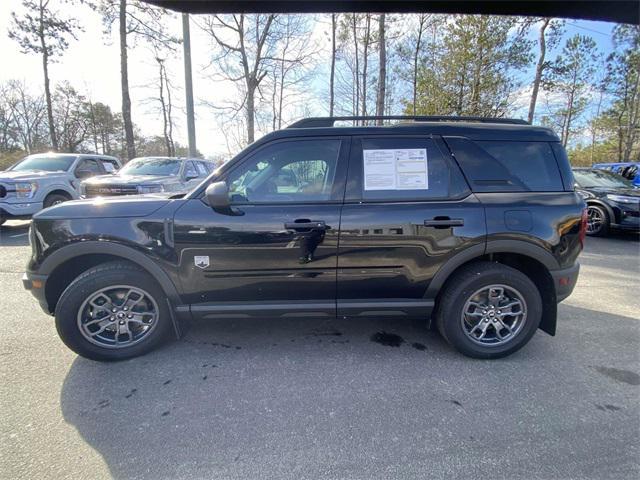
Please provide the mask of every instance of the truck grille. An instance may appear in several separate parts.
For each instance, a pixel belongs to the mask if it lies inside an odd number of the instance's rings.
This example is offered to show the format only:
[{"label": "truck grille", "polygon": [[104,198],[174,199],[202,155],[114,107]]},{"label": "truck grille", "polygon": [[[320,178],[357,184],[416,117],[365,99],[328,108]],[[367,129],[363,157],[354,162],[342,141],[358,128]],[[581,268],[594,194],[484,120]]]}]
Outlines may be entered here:
[{"label": "truck grille", "polygon": [[94,185],[87,185],[85,191],[86,197],[107,196],[111,196],[132,195],[138,193],[137,186],[133,185],[102,185],[98,186]]}]

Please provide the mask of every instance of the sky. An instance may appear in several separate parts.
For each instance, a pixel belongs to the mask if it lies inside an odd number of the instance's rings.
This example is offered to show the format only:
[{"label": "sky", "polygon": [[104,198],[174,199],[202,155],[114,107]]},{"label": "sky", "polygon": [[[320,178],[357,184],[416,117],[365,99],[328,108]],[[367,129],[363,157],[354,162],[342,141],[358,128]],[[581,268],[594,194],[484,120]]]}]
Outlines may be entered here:
[{"label": "sky", "polygon": [[[100,15],[86,7],[75,5],[64,14],[76,18],[85,28],[78,36],[78,41],[72,41],[68,50],[50,68],[50,77],[53,84],[67,79],[79,91],[94,101],[109,104],[114,111],[121,111],[120,64],[117,31],[105,35]],[[211,40],[196,26],[200,20],[198,16],[191,16],[192,63],[193,67],[197,147],[206,157],[229,156],[229,149],[218,117],[219,113],[203,103],[222,104],[225,99],[235,94],[235,87],[231,84],[213,80],[208,65],[211,59]],[[157,68],[149,49],[142,43],[130,45],[129,54],[129,79],[132,101],[133,119],[144,135],[162,135],[162,120],[149,98],[156,93],[154,85],[157,78]],[[21,53],[17,43],[8,37],[7,32],[10,27],[12,10],[19,10],[21,1],[17,0],[0,0],[0,82],[12,79],[25,80],[34,94],[43,90],[41,59],[39,55]],[[183,145],[187,145],[183,90],[184,80],[182,50],[181,45],[167,63],[168,69],[178,90],[175,94],[176,124],[175,139]],[[567,20],[565,38],[577,33],[589,35],[597,42],[599,49],[606,55],[612,51],[611,31],[615,23]],[[314,15],[323,22],[317,22],[312,36],[319,44],[326,45],[324,33],[328,25],[326,16]],[[169,21],[170,29],[180,36],[181,28],[181,19],[179,15]],[[322,90],[326,82],[320,77],[311,83],[313,89]],[[522,106],[528,105],[528,90],[525,85],[520,93]],[[321,115],[324,109],[322,105],[313,105],[310,110]],[[522,75],[533,77],[533,67]],[[325,92],[317,91],[315,97],[324,98]],[[319,68],[318,75],[324,70]]]}]

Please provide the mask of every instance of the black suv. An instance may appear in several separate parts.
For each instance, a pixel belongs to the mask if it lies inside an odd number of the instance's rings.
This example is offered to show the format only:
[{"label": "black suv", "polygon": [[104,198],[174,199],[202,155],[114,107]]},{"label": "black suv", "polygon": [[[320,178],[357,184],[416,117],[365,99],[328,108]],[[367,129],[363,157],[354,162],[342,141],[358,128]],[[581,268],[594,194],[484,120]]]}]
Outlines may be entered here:
[{"label": "black suv", "polygon": [[587,235],[594,236],[606,236],[611,229],[633,231],[640,231],[640,188],[635,187],[632,182],[620,175],[605,170],[585,168],[575,168],[574,172],[576,191],[586,200],[588,217],[587,228]]},{"label": "black suv", "polygon": [[[564,150],[552,131],[517,120],[411,116],[408,122],[385,126],[357,126],[381,117],[351,118],[309,118],[261,138],[211,175],[187,195],[82,200],[56,206],[36,215],[29,234],[33,251],[23,283],[55,319],[60,338],[79,355],[100,360],[124,359],[148,352],[172,334],[179,336],[191,319],[310,316],[327,317],[397,316],[416,317],[436,326],[448,342],[467,356],[493,358],[508,355],[526,344],[538,328],[555,335],[557,304],[571,293],[578,277],[578,262],[586,227],[585,201],[574,191],[574,179]],[[355,122],[356,126],[334,126],[337,120]]]}]

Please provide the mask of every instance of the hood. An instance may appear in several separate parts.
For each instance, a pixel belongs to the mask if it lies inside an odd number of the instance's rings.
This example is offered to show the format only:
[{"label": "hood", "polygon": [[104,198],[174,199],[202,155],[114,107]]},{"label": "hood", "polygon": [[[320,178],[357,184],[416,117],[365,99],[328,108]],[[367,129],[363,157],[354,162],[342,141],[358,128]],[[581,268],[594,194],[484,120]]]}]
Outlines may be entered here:
[{"label": "hood", "polygon": [[102,186],[116,184],[121,185],[125,184],[136,185],[161,184],[165,184],[170,181],[175,181],[178,177],[174,176],[146,175],[120,175],[116,174],[114,175],[102,175],[93,177],[84,181],[83,180],[83,185]]},{"label": "hood", "polygon": [[583,189],[587,191],[596,195],[603,196],[607,194],[612,194],[628,196],[635,197],[640,197],[640,188],[629,188],[595,187],[583,187]]},{"label": "hood", "polygon": [[30,170],[25,171],[0,171],[0,182],[8,181],[9,182],[36,181],[43,178],[67,177],[69,173],[60,171],[52,172],[37,170],[38,171]]},{"label": "hood", "polygon": [[58,220],[63,219],[94,218],[112,218],[143,217],[153,213],[163,206],[170,202],[167,195],[161,195],[150,194],[143,196],[113,197],[68,201],[41,211],[34,216],[34,220],[43,219]]}]

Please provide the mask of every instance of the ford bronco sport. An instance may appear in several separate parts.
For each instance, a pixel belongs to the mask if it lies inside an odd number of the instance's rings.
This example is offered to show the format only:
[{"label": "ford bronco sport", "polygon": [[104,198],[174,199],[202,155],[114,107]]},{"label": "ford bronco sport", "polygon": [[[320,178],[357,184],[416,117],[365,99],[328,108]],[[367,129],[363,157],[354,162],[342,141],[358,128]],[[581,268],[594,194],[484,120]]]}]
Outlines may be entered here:
[{"label": "ford bronco sport", "polygon": [[[76,353],[97,360],[123,359],[146,353],[173,334],[179,336],[191,319],[310,316],[326,317],[393,316],[416,317],[436,326],[451,346],[471,357],[494,358],[508,355],[525,345],[539,328],[552,336],[556,331],[557,304],[571,293],[578,277],[578,259],[586,229],[585,201],[574,191],[574,181],[567,157],[555,133],[519,120],[447,117],[387,117],[383,120],[410,120],[386,126],[360,125],[382,117],[309,118],[262,137],[208,177],[187,195],[80,200],[59,205],[35,215],[30,234],[32,254],[23,283],[54,318],[61,339]],[[350,121],[353,126],[335,126],[335,121]]]}]

